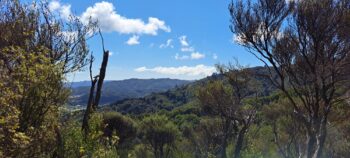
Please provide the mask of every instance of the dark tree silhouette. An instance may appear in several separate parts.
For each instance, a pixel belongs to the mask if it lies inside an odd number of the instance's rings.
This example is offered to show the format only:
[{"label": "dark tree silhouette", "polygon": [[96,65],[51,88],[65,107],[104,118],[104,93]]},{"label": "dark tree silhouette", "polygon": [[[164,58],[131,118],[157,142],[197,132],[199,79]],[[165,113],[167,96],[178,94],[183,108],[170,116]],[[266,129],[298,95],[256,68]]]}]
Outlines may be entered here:
[{"label": "dark tree silhouette", "polygon": [[340,100],[343,93],[337,88],[349,80],[350,37],[348,33],[350,29],[349,20],[350,0],[301,0],[297,1],[275,0],[241,1],[231,2],[229,7],[232,25],[231,28],[236,37],[237,42],[246,48],[269,68],[271,73],[275,73],[277,77],[270,76],[271,82],[284,93],[293,107],[293,118],[299,121],[303,125],[307,139],[304,144],[300,144],[300,149],[305,149],[299,153],[304,157],[313,158],[321,157],[327,134],[327,122],[329,114],[336,102]]}]

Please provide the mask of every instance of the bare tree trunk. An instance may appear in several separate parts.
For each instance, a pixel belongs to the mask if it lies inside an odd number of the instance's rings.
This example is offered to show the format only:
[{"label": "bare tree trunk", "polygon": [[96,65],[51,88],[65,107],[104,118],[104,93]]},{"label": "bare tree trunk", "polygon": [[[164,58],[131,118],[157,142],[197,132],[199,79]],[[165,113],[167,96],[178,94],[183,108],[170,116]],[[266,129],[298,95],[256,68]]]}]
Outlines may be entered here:
[{"label": "bare tree trunk", "polygon": [[97,85],[97,89],[95,98],[93,106],[93,108],[95,111],[98,105],[100,100],[102,87],[104,80],[106,72],[107,62],[108,64],[109,51],[107,50],[108,51],[104,51],[102,64],[101,65],[99,77]]},{"label": "bare tree trunk", "polygon": [[92,82],[90,89],[90,92],[87,106],[86,111],[85,111],[82,125],[82,129],[84,132],[85,136],[87,136],[89,132],[90,128],[89,130],[89,123],[90,115],[93,111],[94,97],[94,93],[95,87],[97,80],[97,78],[96,78],[90,82]]},{"label": "bare tree trunk", "polygon": [[307,131],[307,137],[305,153],[305,157],[310,158],[320,158],[322,154],[325,141],[327,133],[326,124],[327,123],[326,118],[325,118],[320,121],[316,119],[311,123],[309,128]]},{"label": "bare tree trunk", "polygon": [[56,152],[55,150],[53,157],[58,158],[64,158],[64,146],[61,133],[59,127],[57,126],[55,126],[56,141],[57,145]]},{"label": "bare tree trunk", "polygon": [[307,134],[307,138],[306,145],[307,145],[305,149],[306,151],[305,150],[305,155],[307,158],[311,158],[312,157],[315,146],[316,141],[316,137],[314,133],[315,132],[308,132]]},{"label": "bare tree trunk", "polygon": [[327,119],[323,119],[320,126],[319,132],[316,138],[317,138],[317,142],[315,151],[312,158],[320,158],[322,155],[323,150],[326,137],[327,133],[327,126],[326,128]]},{"label": "bare tree trunk", "polygon": [[223,148],[220,151],[220,156],[221,158],[225,158],[227,157],[226,152],[226,151],[228,144],[229,135],[231,132],[230,127],[231,129],[230,125],[231,127],[230,123],[231,125],[231,120],[225,119],[227,120],[223,121],[224,127],[224,137],[222,141],[223,141],[221,147]]},{"label": "bare tree trunk", "polygon": [[240,156],[241,151],[243,147],[243,143],[245,135],[246,131],[247,133],[247,128],[245,125],[239,132],[239,134],[238,134],[235,146],[234,154],[234,158],[239,158]]}]

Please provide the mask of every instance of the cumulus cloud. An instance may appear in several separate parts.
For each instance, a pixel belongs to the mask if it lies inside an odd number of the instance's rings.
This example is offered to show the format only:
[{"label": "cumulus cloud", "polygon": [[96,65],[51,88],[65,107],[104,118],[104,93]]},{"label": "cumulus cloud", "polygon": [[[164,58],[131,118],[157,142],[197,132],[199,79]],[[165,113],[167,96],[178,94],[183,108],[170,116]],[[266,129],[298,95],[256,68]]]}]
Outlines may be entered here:
[{"label": "cumulus cloud", "polygon": [[161,66],[152,68],[142,67],[137,68],[133,71],[140,72],[151,72],[168,75],[177,75],[196,76],[201,76],[203,77],[211,75],[216,71],[215,67],[210,66],[206,66],[201,64],[202,65],[190,66],[171,67],[163,67]]},{"label": "cumulus cloud", "polygon": [[191,54],[191,59],[200,59],[205,58],[205,55],[198,52],[194,52],[192,53]]},{"label": "cumulus cloud", "polygon": [[139,40],[139,36],[137,35],[132,35],[134,36],[130,37],[126,43],[128,45],[136,45],[140,44]]},{"label": "cumulus cloud", "polygon": [[133,19],[125,17],[117,13],[113,4],[109,2],[102,1],[102,2],[95,3],[93,7],[88,7],[85,12],[82,13],[81,18],[82,22],[87,22],[90,18],[94,21],[97,21],[99,26],[103,31],[110,32],[117,32],[123,34],[136,34],[140,35],[142,34],[153,35],[157,35],[160,30],[167,32],[171,31],[170,27],[166,25],[164,21],[154,17],[149,17],[147,22],[142,21],[144,20],[138,19]]},{"label": "cumulus cloud", "polygon": [[171,47],[169,48],[174,48],[174,45],[172,45],[173,40],[172,39],[168,39],[166,42],[166,43],[160,45],[159,47],[162,48],[166,48]]},{"label": "cumulus cloud", "polygon": [[67,20],[72,14],[71,9],[71,5],[67,4],[63,4],[63,5],[58,1],[56,0],[54,0],[50,2],[48,8],[51,12],[55,12],[59,13],[62,18]]}]

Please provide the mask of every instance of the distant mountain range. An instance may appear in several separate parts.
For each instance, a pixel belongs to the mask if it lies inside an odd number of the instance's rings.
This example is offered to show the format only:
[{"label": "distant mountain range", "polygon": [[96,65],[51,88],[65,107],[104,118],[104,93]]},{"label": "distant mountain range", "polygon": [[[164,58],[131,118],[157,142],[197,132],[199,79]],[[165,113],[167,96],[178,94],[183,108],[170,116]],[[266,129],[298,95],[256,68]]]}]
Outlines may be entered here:
[{"label": "distant mountain range", "polygon": [[[143,97],[152,93],[164,92],[168,90],[176,87],[180,87],[192,82],[192,81],[173,79],[163,78],[165,79],[131,79],[116,81],[105,81],[103,85],[102,92],[101,100],[100,101],[100,105],[109,104],[118,101],[129,98],[136,98]],[[87,104],[87,100],[89,95],[89,91],[91,83],[90,81],[82,81],[80,82],[75,82],[67,83],[66,86],[71,88],[72,92],[69,100],[69,104],[73,106],[79,105],[84,106]]]}]

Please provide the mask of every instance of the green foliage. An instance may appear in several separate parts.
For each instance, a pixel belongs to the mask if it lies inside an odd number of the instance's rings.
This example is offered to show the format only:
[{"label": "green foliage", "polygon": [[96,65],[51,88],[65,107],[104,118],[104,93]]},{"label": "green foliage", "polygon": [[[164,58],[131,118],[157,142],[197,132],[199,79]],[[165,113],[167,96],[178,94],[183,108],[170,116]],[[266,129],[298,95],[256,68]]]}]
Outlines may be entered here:
[{"label": "green foliage", "polygon": [[[63,87],[64,75],[68,72],[78,70],[83,67],[87,52],[84,35],[89,30],[78,21],[74,20],[66,23],[56,20],[54,15],[47,11],[47,3],[34,7],[30,7],[17,0],[12,1],[8,0],[1,1],[0,16],[0,79],[2,83],[0,85],[0,144],[1,142],[0,153],[5,157],[55,157],[58,152],[58,138],[59,132],[58,111],[58,107],[64,104],[68,96],[68,90]],[[80,38],[76,39],[67,38],[62,35],[62,31],[78,31]]]},{"label": "green foliage", "polygon": [[148,146],[144,144],[139,144],[137,145],[136,145],[134,149],[131,153],[132,157],[139,158],[150,158],[154,155],[153,154],[149,149],[148,151]]},{"label": "green foliage", "polygon": [[171,150],[174,149],[176,140],[179,136],[179,131],[175,124],[169,120],[166,116],[162,115],[153,115],[148,117],[147,117],[142,120],[140,128],[140,132],[143,137],[143,140],[152,148],[153,156],[157,158],[169,157],[170,155]]},{"label": "green foliage", "polygon": [[103,137],[103,129],[105,125],[103,123],[103,118],[102,114],[94,113],[91,118],[89,124],[90,122],[90,131],[89,135],[85,137],[81,128],[81,124],[75,121],[69,122],[67,124],[63,130],[62,135],[63,135],[64,147],[63,152],[66,157],[81,157],[85,156],[92,157],[117,157],[117,152],[115,147],[118,143],[119,139],[117,135],[113,135],[110,137]]},{"label": "green foliage", "polygon": [[130,118],[126,116],[121,115],[120,113],[114,112],[108,112],[104,114],[103,119],[104,128],[103,132],[103,136],[110,138],[112,138],[115,134],[119,139],[117,144],[115,144],[119,154],[121,158],[127,157],[128,155],[129,150],[131,150],[134,144],[135,139],[137,135],[137,127],[135,122]]},{"label": "green foliage", "polygon": [[223,127],[222,121],[218,118],[212,117],[205,117],[200,120],[200,123],[191,130],[191,133],[186,136],[192,142],[192,146],[195,147],[195,155],[201,157],[212,157],[220,154],[220,151],[223,141],[222,137],[224,137],[226,131],[222,131]]},{"label": "green foliage", "polygon": [[[17,63],[10,67],[2,67],[5,65],[1,65],[2,69],[0,76],[3,80],[2,89],[6,94],[2,95],[4,102],[2,102],[2,114],[9,113],[2,117],[5,119],[13,121],[13,123],[10,129],[6,129],[5,135],[6,139],[16,139],[9,136],[13,134],[13,136],[19,135],[24,138],[26,137],[30,138],[29,143],[21,143],[20,147],[26,144],[30,147],[38,145],[35,151],[30,148],[25,148],[28,150],[18,149],[22,152],[13,152],[13,154],[39,155],[43,154],[45,155],[50,153],[55,150],[54,141],[55,143],[55,127],[57,126],[58,106],[63,104],[68,96],[68,91],[65,90],[62,85],[62,74],[60,70],[45,57],[46,49],[38,49],[36,53],[30,53],[19,47],[9,46],[11,47],[6,47],[1,50],[3,57],[0,61],[4,64],[7,62]],[[7,145],[8,148],[15,147],[11,145]],[[12,131],[12,134],[7,132]]]},{"label": "green foliage", "polygon": [[147,113],[157,112],[161,110],[165,110],[169,111],[188,103],[194,98],[193,91],[195,86],[191,84],[190,84],[183,86],[174,88],[167,91],[166,92],[154,93],[141,98],[135,98],[122,100],[107,106],[103,108],[107,110],[112,110],[120,112],[124,114],[127,113],[127,114],[140,115]]},{"label": "green foliage", "polygon": [[[305,108],[304,98],[308,101],[315,102],[314,107],[324,104],[326,100],[321,100],[313,96],[331,95],[330,91],[317,92],[327,87],[318,87],[315,83],[323,80],[328,82],[328,78],[315,73],[314,80],[299,78],[309,75],[308,69],[304,69],[304,62],[292,64],[287,60],[280,60],[290,63],[284,66],[296,66],[301,72],[294,76],[289,75],[289,84],[295,76],[298,82],[308,84],[300,84],[297,91],[290,89],[284,89],[284,94],[272,87],[271,82],[262,76],[270,75],[277,78],[275,73],[270,74],[267,68],[247,68],[218,66],[220,73],[192,83],[163,92],[143,96],[150,91],[160,91],[188,81],[159,80],[141,81],[130,80],[125,84],[119,84],[117,88],[105,84],[105,93],[107,98],[116,100],[132,96],[142,96],[142,98],[125,99],[109,106],[104,106],[90,117],[90,134],[85,136],[81,129],[81,119],[83,111],[62,109],[70,93],[64,86],[66,73],[79,70],[86,65],[88,51],[85,38],[94,29],[84,25],[75,17],[66,23],[56,19],[45,7],[45,2],[42,6],[30,7],[22,4],[17,0],[0,0],[0,7],[0,147],[0,157],[122,157],[142,158],[153,157],[159,158],[174,157],[202,157],[206,158],[223,157],[234,154],[238,148],[239,133],[243,133],[238,156],[243,157],[297,157],[306,149],[305,142],[309,137],[306,126],[299,122],[310,123],[306,118],[315,118],[324,109],[312,112],[315,108]],[[331,112],[327,116],[325,125],[327,136],[324,145],[323,157],[349,157],[350,139],[350,125],[349,120],[350,110],[347,92],[349,85],[335,84],[334,91],[335,99],[330,98]],[[78,32],[78,38],[67,39],[61,32]],[[314,68],[324,71],[333,70],[320,64]],[[261,90],[255,80],[262,81],[262,98],[256,92]],[[278,48],[276,53],[284,53],[285,49]],[[340,76],[341,80],[348,81],[344,76]],[[253,40],[262,40],[265,38],[253,38]],[[251,36],[263,36],[258,33]],[[334,70],[346,67],[342,65]],[[120,96],[120,90],[126,93]],[[121,98],[115,98],[116,93]],[[295,105],[291,106],[290,99]],[[139,91],[140,86],[145,89]],[[287,88],[293,85],[286,84]],[[260,73],[260,77],[254,75]]]},{"label": "green foliage", "polygon": [[0,95],[0,157],[10,156],[15,155],[15,153],[27,146],[27,144],[29,144],[30,139],[25,133],[16,131],[19,127],[19,116],[20,112],[17,108],[17,107],[12,105],[12,100],[16,98],[17,95],[11,91],[8,87],[4,87],[4,83],[0,83],[0,90],[1,88]]}]

